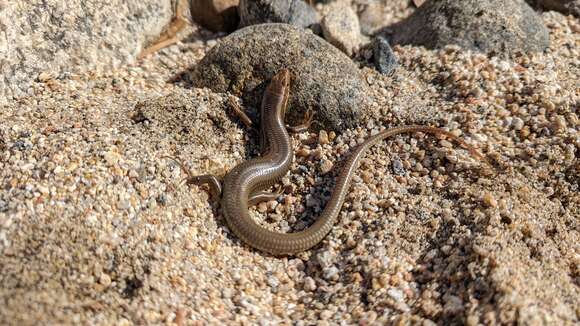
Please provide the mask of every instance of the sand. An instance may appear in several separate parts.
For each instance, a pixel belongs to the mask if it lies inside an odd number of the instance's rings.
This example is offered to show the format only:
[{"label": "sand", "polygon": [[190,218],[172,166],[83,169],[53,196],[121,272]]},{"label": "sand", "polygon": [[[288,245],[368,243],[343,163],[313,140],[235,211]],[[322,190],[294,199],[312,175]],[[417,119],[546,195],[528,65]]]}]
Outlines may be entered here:
[{"label": "sand", "polygon": [[258,153],[257,137],[228,110],[227,95],[190,87],[184,75],[219,38],[196,31],[191,39],[160,51],[141,62],[112,71],[63,75],[35,82],[27,97],[0,108],[0,324],[226,324],[409,324],[578,324],[580,317],[579,264],[580,170],[578,160],[580,141],[578,109],[580,24],[578,19],[550,12],[541,16],[550,30],[551,46],[544,54],[521,55],[511,60],[500,60],[450,46],[439,51],[409,46],[394,48],[401,65],[390,79],[365,66],[362,70],[375,98],[375,114],[367,123],[340,135],[325,131],[294,135],[296,162],[283,182],[285,193],[276,201],[263,203],[251,211],[268,228],[285,232],[303,229],[316,219],[331,192],[334,177],[351,148],[373,133],[391,126],[416,123],[440,126],[464,138],[491,159],[493,169],[447,140],[419,134],[396,137],[374,148],[361,165],[336,226],[320,245],[294,257],[271,257],[246,246],[230,232],[217,206],[209,197],[205,188],[183,184],[184,172],[165,155],[180,157],[194,174],[211,173],[223,176],[233,166]]}]

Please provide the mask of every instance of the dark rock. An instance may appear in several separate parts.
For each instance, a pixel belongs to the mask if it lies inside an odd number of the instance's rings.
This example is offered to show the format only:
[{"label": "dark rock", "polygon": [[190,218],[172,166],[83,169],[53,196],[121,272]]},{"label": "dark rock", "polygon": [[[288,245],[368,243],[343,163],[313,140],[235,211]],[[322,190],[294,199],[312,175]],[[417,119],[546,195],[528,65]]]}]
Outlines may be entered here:
[{"label": "dark rock", "polygon": [[374,39],[373,44],[373,51],[374,63],[377,70],[381,73],[385,75],[391,75],[398,64],[396,57],[392,50],[388,41],[383,37],[379,36]]},{"label": "dark rock", "polygon": [[440,48],[450,44],[456,44],[466,49],[488,53],[494,53],[504,56],[519,51],[527,52],[542,51],[549,46],[549,35],[539,16],[522,0],[489,0],[485,1],[475,0],[429,0],[416,10],[414,14],[393,28],[393,35],[391,39],[393,44],[408,44],[421,45],[431,48]]},{"label": "dark rock", "polygon": [[257,24],[268,23],[284,23],[303,27],[307,27],[319,22],[316,11],[303,0],[241,0],[238,9],[240,20],[240,27],[243,27]]},{"label": "dark rock", "polygon": [[393,173],[400,176],[404,176],[406,173],[406,171],[403,164],[399,158],[396,158],[392,160],[392,167]]},{"label": "dark rock", "polygon": [[368,87],[356,65],[340,51],[311,32],[288,24],[262,24],[244,28],[222,39],[215,47],[211,49],[196,67],[191,76],[195,87],[207,87],[217,92],[230,92],[242,97],[245,103],[250,114],[255,113],[260,104],[265,87],[273,75],[281,68],[289,68],[293,74],[290,102],[289,117],[291,123],[300,121],[305,111],[310,108],[316,112],[315,118],[326,128],[338,131],[357,126],[368,110]]},{"label": "dark rock", "polygon": [[217,32],[222,31],[229,32],[233,31],[237,28],[239,21],[237,10],[239,0],[190,0],[190,10],[192,19],[201,25],[213,31]]},{"label": "dark rock", "polygon": [[323,37],[322,25],[321,27],[320,23],[315,23],[317,24],[310,25],[309,28],[314,34],[318,36]]}]

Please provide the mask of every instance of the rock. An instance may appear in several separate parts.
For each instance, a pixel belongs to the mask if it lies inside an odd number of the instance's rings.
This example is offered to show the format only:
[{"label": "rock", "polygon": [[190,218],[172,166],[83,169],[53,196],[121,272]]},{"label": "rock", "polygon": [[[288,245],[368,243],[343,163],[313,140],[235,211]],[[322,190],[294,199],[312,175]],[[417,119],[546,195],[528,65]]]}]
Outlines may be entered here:
[{"label": "rock", "polygon": [[395,288],[391,288],[387,290],[387,294],[393,299],[398,302],[404,302],[404,292],[399,289]]},{"label": "rock", "polygon": [[335,266],[330,266],[330,267],[323,269],[323,278],[330,281],[334,281],[337,280],[340,272],[338,268]]},{"label": "rock", "polygon": [[413,4],[417,7],[419,7],[424,4],[426,0],[413,0]]},{"label": "rock", "polygon": [[0,73],[0,102],[27,95],[31,84],[40,76],[58,76],[64,72],[79,72],[108,69],[132,61],[140,51],[147,40],[155,39],[172,17],[171,1],[138,0],[113,0],[105,2],[90,2],[78,0],[32,1],[24,0],[4,1],[0,4]]},{"label": "rock", "polygon": [[359,21],[361,32],[366,35],[373,35],[377,31],[382,28],[385,24],[384,9],[385,11],[384,2],[370,2],[360,11],[359,16]]},{"label": "rock", "polygon": [[385,75],[391,75],[398,64],[395,55],[392,50],[390,46],[388,41],[384,37],[378,36],[373,40],[373,53],[375,68],[381,73]]},{"label": "rock", "polygon": [[443,312],[447,315],[457,315],[461,313],[464,309],[464,305],[462,299],[456,296],[452,295],[445,295],[444,298],[445,304],[443,308]]},{"label": "rock", "polygon": [[224,32],[232,32],[238,27],[239,19],[237,9],[240,0],[191,0],[190,5],[190,10],[192,19],[204,27],[217,32],[223,31]]},{"label": "rock", "polygon": [[392,162],[392,167],[393,173],[400,176],[404,176],[406,172],[405,168],[403,164],[399,158],[395,158]]},{"label": "rock", "polygon": [[309,276],[304,278],[304,290],[308,292],[313,292],[316,288],[316,283],[314,279],[311,277]]},{"label": "rock", "polygon": [[238,10],[240,18],[240,27],[266,23],[284,23],[302,27],[306,27],[318,23],[319,20],[316,12],[312,7],[302,0],[241,0],[239,6]]},{"label": "rock", "polygon": [[357,15],[350,5],[344,2],[335,2],[327,6],[327,11],[321,23],[322,31],[326,40],[350,56],[356,53],[363,43],[368,42],[368,39],[361,34],[360,27]]},{"label": "rock", "polygon": [[288,116],[291,123],[300,122],[306,109],[311,108],[315,111],[315,118],[326,129],[338,131],[357,126],[369,111],[367,99],[369,92],[368,87],[356,65],[346,56],[334,47],[308,30],[286,24],[262,24],[247,27],[237,31],[222,39],[212,48],[195,68],[192,74],[193,85],[197,87],[207,87],[217,92],[230,92],[242,97],[248,113],[255,116],[256,110],[260,105],[265,87],[273,75],[282,67],[292,70],[293,78]]},{"label": "rock", "polygon": [[329,268],[333,266],[336,260],[336,256],[337,256],[335,252],[331,250],[322,250],[316,253],[316,254],[310,262],[315,265],[317,265],[324,269],[325,269]]},{"label": "rock", "polygon": [[495,53],[501,56],[509,55],[518,51],[529,52],[542,51],[549,46],[549,39],[548,32],[539,16],[522,0],[505,1],[499,0],[480,1],[476,0],[441,0],[439,1],[428,1],[416,10],[410,17],[394,27],[394,32],[391,40],[393,44],[408,44],[421,45],[431,48],[440,48],[450,44],[456,44],[466,49],[488,53]]},{"label": "rock", "polygon": [[571,14],[577,17],[580,17],[580,0],[527,0],[530,5],[534,6],[534,5],[542,7],[544,9],[557,11],[567,15]]}]

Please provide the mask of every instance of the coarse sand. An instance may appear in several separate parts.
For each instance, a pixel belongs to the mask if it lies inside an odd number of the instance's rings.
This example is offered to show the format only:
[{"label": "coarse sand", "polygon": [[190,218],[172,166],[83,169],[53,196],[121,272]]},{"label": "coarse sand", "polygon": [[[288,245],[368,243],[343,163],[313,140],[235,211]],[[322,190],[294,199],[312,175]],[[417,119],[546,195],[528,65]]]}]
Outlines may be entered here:
[{"label": "coarse sand", "polygon": [[541,15],[550,32],[551,46],[545,53],[515,56],[512,60],[502,60],[448,46],[440,51],[408,46],[394,48],[400,64],[392,79],[364,66],[362,70],[375,99],[375,114],[365,124],[339,135],[324,131],[293,135],[296,158],[291,170],[282,182],[285,192],[278,200],[260,204],[251,213],[269,228],[287,233],[310,226],[325,204],[342,161],[352,148],[379,129],[406,124],[422,124],[443,127],[474,145],[493,162],[493,168],[471,157],[467,151],[445,139],[419,134],[397,136],[375,147],[360,166],[336,226],[320,245],[295,257],[275,258],[246,246],[229,231],[217,205],[208,197],[207,188],[184,184],[185,173],[167,155],[183,159],[194,174],[213,173],[222,176],[241,161],[258,154],[257,135],[231,114],[226,95],[188,86],[187,73],[217,41],[198,31],[191,40],[165,49],[138,63],[115,70],[42,79],[34,84],[32,95],[0,108],[0,325],[59,324],[266,324],[393,324],[446,325],[451,323],[482,324],[573,325],[580,321],[579,267],[580,169],[579,162],[580,20],[551,12]]}]

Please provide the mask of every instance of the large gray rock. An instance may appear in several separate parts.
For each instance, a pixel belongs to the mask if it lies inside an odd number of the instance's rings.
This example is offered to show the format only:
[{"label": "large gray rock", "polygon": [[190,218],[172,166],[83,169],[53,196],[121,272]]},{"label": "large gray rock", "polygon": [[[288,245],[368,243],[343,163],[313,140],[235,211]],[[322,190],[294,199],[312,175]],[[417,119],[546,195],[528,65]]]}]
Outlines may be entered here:
[{"label": "large gray rock", "polygon": [[231,92],[242,97],[249,111],[255,115],[260,104],[265,87],[273,75],[281,68],[289,68],[293,74],[289,113],[290,121],[298,121],[307,108],[313,108],[316,114],[315,118],[326,128],[341,131],[347,128],[357,126],[368,109],[368,88],[358,68],[350,59],[337,49],[308,30],[285,24],[261,24],[244,28],[222,39],[215,47],[210,50],[193,71],[192,79],[196,87],[207,87],[217,92]]},{"label": "large gray rock", "polygon": [[512,0],[508,1],[500,0],[429,0],[417,9],[415,13],[395,27],[391,41],[395,44],[408,44],[421,45],[431,48],[440,48],[449,44],[456,44],[466,49],[488,53],[492,52],[502,55],[508,55],[518,51],[528,52],[543,51],[549,44],[549,35],[539,16],[522,0]]},{"label": "large gray rock", "polygon": [[258,24],[267,23],[285,23],[303,27],[308,27],[318,22],[318,17],[316,11],[303,0],[240,0],[238,10],[240,18],[240,27]]},{"label": "large gray rock", "polygon": [[0,2],[0,102],[26,95],[31,84],[42,72],[44,77],[56,76],[63,72],[80,72],[89,70],[108,69],[133,60],[146,42],[155,38],[170,20],[172,15],[171,0],[114,0],[103,2],[76,0],[56,0],[52,1],[32,0],[16,0]]}]

